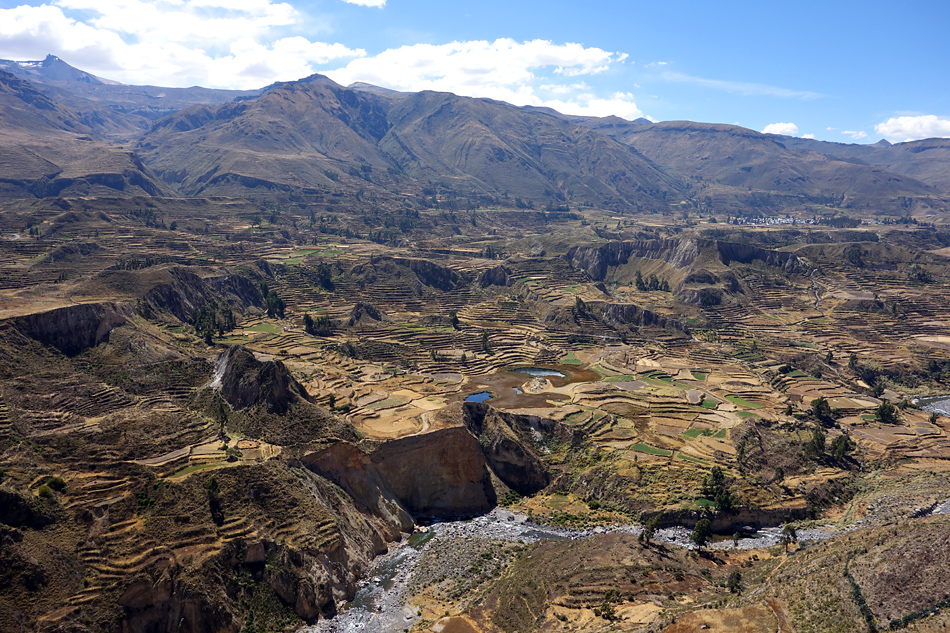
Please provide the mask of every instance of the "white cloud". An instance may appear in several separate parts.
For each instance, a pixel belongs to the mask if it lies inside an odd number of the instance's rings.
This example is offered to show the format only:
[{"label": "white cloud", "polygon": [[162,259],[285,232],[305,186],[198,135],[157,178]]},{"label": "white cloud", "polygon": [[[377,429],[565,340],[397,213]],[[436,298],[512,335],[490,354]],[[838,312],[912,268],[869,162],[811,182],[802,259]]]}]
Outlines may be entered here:
[{"label": "white cloud", "polygon": [[806,134],[805,134],[800,138],[807,139],[814,139],[816,134],[810,133]]},{"label": "white cloud", "polygon": [[747,96],[768,96],[784,98],[795,98],[805,100],[812,100],[822,98],[823,94],[807,91],[800,91],[756,83],[729,81],[697,77],[681,73],[669,71],[664,71],[658,75],[660,79],[671,82],[682,83],[689,83],[727,92],[741,94]]},{"label": "white cloud", "polygon": [[902,141],[938,137],[950,137],[950,118],[940,118],[934,115],[922,115],[920,116],[903,116],[889,119],[885,122],[875,126],[875,132],[890,139]]},{"label": "white cloud", "polygon": [[544,84],[537,87],[541,90],[556,94],[569,94],[581,90],[590,90],[590,86],[583,82],[572,84]]},{"label": "white cloud", "polygon": [[558,83],[558,77],[575,77],[602,73],[613,65],[625,61],[627,55],[573,43],[557,44],[544,40],[518,42],[511,39],[499,39],[494,41],[458,41],[440,45],[420,44],[391,49],[374,56],[355,59],[342,68],[325,72],[334,80],[345,85],[360,81],[402,91],[430,90],[452,92],[460,95],[491,98],[518,105],[545,106],[569,114],[605,116],[611,114],[629,118],[642,116],[630,93],[616,93],[606,98],[587,91],[568,99],[544,99],[538,92],[563,95],[590,88],[584,82]]},{"label": "white cloud", "polygon": [[867,133],[863,131],[843,130],[840,134],[851,136],[851,138],[857,140],[862,139],[867,137]]},{"label": "white cloud", "polygon": [[[258,88],[273,82],[294,80],[319,71],[342,84],[362,81],[404,91],[437,90],[468,96],[493,98],[515,104],[551,107],[570,114],[635,117],[643,116],[630,93],[618,92],[605,97],[579,78],[596,76],[628,61],[627,54],[574,43],[554,43],[544,40],[457,41],[439,45],[419,44],[386,50],[374,56],[342,44],[314,41],[293,32],[301,17],[291,4],[277,0],[51,0],[51,4],[0,9],[0,59],[43,59],[49,52],[80,68],[109,79],[135,84],[232,88]],[[353,0],[367,6],[383,6],[385,0]]]},{"label": "white cloud", "polygon": [[[314,42],[302,37],[274,37],[275,30],[293,23],[298,14],[289,4],[270,0],[159,0],[155,2],[140,0],[58,0],[57,5],[21,6],[11,9],[0,9],[0,58],[41,59],[51,53],[80,68],[104,77],[129,83],[180,86],[200,85],[212,87],[256,88],[278,80],[291,80],[314,73],[314,67],[335,60],[362,56],[366,52],[339,44]],[[73,15],[85,15],[85,21],[76,20]]]},{"label": "white cloud", "polygon": [[790,136],[794,136],[798,134],[799,128],[793,123],[788,123],[780,122],[766,125],[762,132],[766,134],[774,134]]},{"label": "white cloud", "polygon": [[385,6],[387,0],[341,0],[346,3],[362,6],[381,8]]}]

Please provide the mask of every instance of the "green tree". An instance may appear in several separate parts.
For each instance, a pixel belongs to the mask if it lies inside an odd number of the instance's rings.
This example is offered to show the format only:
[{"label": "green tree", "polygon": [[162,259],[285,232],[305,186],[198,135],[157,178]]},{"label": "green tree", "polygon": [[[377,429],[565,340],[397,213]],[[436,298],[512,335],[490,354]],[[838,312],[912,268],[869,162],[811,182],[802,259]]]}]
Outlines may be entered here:
[{"label": "green tree", "polygon": [[813,457],[820,457],[825,451],[826,438],[825,434],[820,427],[815,427],[812,433],[812,437],[806,445],[806,453]]},{"label": "green tree", "polygon": [[709,541],[712,535],[711,523],[708,519],[704,518],[698,521],[694,527],[694,529],[690,536],[690,538],[700,551],[701,551]]},{"label": "green tree", "polygon": [[780,537],[780,541],[784,546],[786,555],[788,552],[788,546],[792,543],[798,540],[796,528],[789,524],[784,524]]},{"label": "green tree", "polygon": [[285,314],[286,304],[284,300],[277,295],[276,291],[271,291],[266,295],[265,302],[265,306],[268,317],[284,318]]},{"label": "green tree", "polygon": [[840,460],[845,457],[846,454],[851,451],[854,446],[847,435],[842,434],[836,437],[831,444],[831,452],[836,460]]},{"label": "green tree", "polygon": [[644,546],[649,547],[658,529],[660,519],[659,515],[654,515],[647,520],[644,524],[643,529],[639,535],[638,539]]},{"label": "green tree", "polygon": [[887,401],[883,401],[875,410],[875,417],[883,423],[896,424],[899,420],[897,409],[894,405]]},{"label": "green tree", "polygon": [[741,588],[742,576],[740,571],[736,569],[731,572],[727,580],[726,586],[731,593],[741,593]]}]

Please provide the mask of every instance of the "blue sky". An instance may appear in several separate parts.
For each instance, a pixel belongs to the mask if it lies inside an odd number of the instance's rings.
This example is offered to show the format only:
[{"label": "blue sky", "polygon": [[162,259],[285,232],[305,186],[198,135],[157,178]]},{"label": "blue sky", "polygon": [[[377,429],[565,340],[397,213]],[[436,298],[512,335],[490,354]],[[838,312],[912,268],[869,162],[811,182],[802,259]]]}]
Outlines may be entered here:
[{"label": "blue sky", "polygon": [[127,83],[248,88],[322,72],[342,83],[364,81],[402,90],[433,89],[504,100],[520,105],[549,106],[568,113],[739,124],[749,128],[840,142],[868,142],[950,135],[950,52],[946,31],[950,23],[950,4],[945,1],[906,2],[804,1],[793,3],[730,1],[631,2],[495,1],[321,0],[309,2],[266,0],[50,0],[45,4],[0,0],[0,58],[38,59],[50,53],[97,75]]}]

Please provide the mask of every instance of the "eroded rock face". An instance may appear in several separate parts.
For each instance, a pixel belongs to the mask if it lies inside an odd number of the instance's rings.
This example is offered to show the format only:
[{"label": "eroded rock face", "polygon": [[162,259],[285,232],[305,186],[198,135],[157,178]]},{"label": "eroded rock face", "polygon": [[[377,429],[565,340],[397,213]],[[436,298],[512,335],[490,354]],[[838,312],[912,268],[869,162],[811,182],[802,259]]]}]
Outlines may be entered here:
[{"label": "eroded rock face", "polygon": [[399,530],[410,530],[414,524],[411,515],[401,503],[375,466],[370,455],[353,445],[340,442],[320,451],[306,455],[303,460],[307,467],[343,488],[366,511],[397,527],[396,533],[387,536],[397,536]]},{"label": "eroded rock face", "polygon": [[51,345],[63,353],[70,356],[78,354],[85,350],[108,340],[110,332],[115,328],[125,324],[134,311],[131,305],[106,302],[70,306],[33,314],[12,319],[14,326],[25,335],[47,345]]},{"label": "eroded rock face", "polygon": [[673,240],[663,239],[661,240],[643,240],[619,242],[610,242],[598,247],[572,247],[564,257],[576,268],[584,269],[597,282],[605,279],[609,268],[626,264],[630,257],[637,257],[664,261],[677,269],[691,266],[700,254],[700,246],[698,240],[688,239]]},{"label": "eroded rock face", "polygon": [[381,475],[408,510],[417,515],[442,516],[472,515],[489,511],[497,503],[490,479],[490,474],[479,443],[465,428],[458,427],[388,442],[372,453],[372,460]]},{"label": "eroded rock face", "polygon": [[375,283],[379,278],[402,279],[411,286],[417,283],[444,291],[450,291],[464,281],[461,275],[453,269],[439,265],[428,260],[390,257],[374,257],[369,263],[356,265],[351,269],[350,274],[361,279],[364,283]]},{"label": "eroded rock face", "polygon": [[258,361],[254,355],[242,346],[232,346],[218,360],[214,387],[219,388],[224,399],[235,409],[244,409],[256,405],[263,405],[268,413],[284,414],[294,401],[300,399],[312,401],[302,385],[293,378],[290,372],[281,361]]},{"label": "eroded rock face", "polygon": [[675,268],[690,268],[696,263],[702,253],[713,249],[720,262],[727,267],[731,262],[749,263],[755,260],[762,261],[769,265],[779,267],[790,273],[800,272],[803,268],[801,260],[792,253],[770,250],[745,244],[699,239],[685,238],[610,242],[597,247],[572,247],[564,257],[573,266],[587,271],[592,279],[602,282],[607,276],[609,269],[626,264],[631,257],[635,257],[662,261]]},{"label": "eroded rock face", "polygon": [[486,512],[495,506],[496,499],[487,464],[478,441],[463,426],[386,442],[372,453],[365,453],[354,446],[341,443],[304,457],[303,461],[311,469],[340,486],[369,511],[391,519],[404,529],[412,526],[412,516],[456,517]]},{"label": "eroded rock face", "polygon": [[356,303],[353,308],[349,319],[347,323],[347,327],[352,327],[365,319],[369,319],[377,322],[383,320],[385,314],[373,305],[369,303],[360,301]]},{"label": "eroded rock face", "polygon": [[511,270],[504,265],[500,265],[486,270],[479,274],[477,281],[478,285],[483,288],[494,285],[497,286],[508,286],[513,285],[514,281],[511,277]]},{"label": "eroded rock face", "polygon": [[677,330],[688,333],[688,327],[678,320],[664,316],[630,303],[625,304],[588,302],[588,310],[600,316],[602,321],[615,326],[620,325],[628,325],[644,327],[654,327]]},{"label": "eroded rock face", "polygon": [[197,309],[213,298],[220,297],[233,306],[242,311],[251,306],[262,307],[263,299],[257,286],[248,279],[236,274],[222,275],[203,279],[193,272],[181,267],[172,267],[163,272],[164,278],[145,294],[144,299],[155,311],[169,313],[184,322],[191,322]]},{"label": "eroded rock face", "polygon": [[479,443],[489,467],[504,484],[522,495],[534,494],[548,486],[551,478],[541,458],[542,454],[550,451],[549,444],[574,442],[573,431],[553,420],[537,416],[522,415],[499,411],[484,403],[463,403],[463,419],[468,429],[479,439]]}]

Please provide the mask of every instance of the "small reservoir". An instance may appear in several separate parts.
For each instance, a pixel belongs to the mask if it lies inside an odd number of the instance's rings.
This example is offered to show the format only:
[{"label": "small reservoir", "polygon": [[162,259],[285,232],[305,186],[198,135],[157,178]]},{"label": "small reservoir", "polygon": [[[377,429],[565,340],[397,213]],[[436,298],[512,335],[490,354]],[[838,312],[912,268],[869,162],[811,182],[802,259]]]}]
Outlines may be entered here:
[{"label": "small reservoir", "polygon": [[566,378],[565,374],[559,371],[547,368],[531,367],[521,367],[509,370],[514,373],[522,373],[537,377],[553,377]]},{"label": "small reservoir", "polygon": [[465,402],[474,402],[479,403],[484,402],[491,399],[491,393],[486,391],[482,391],[470,395],[465,398]]}]

